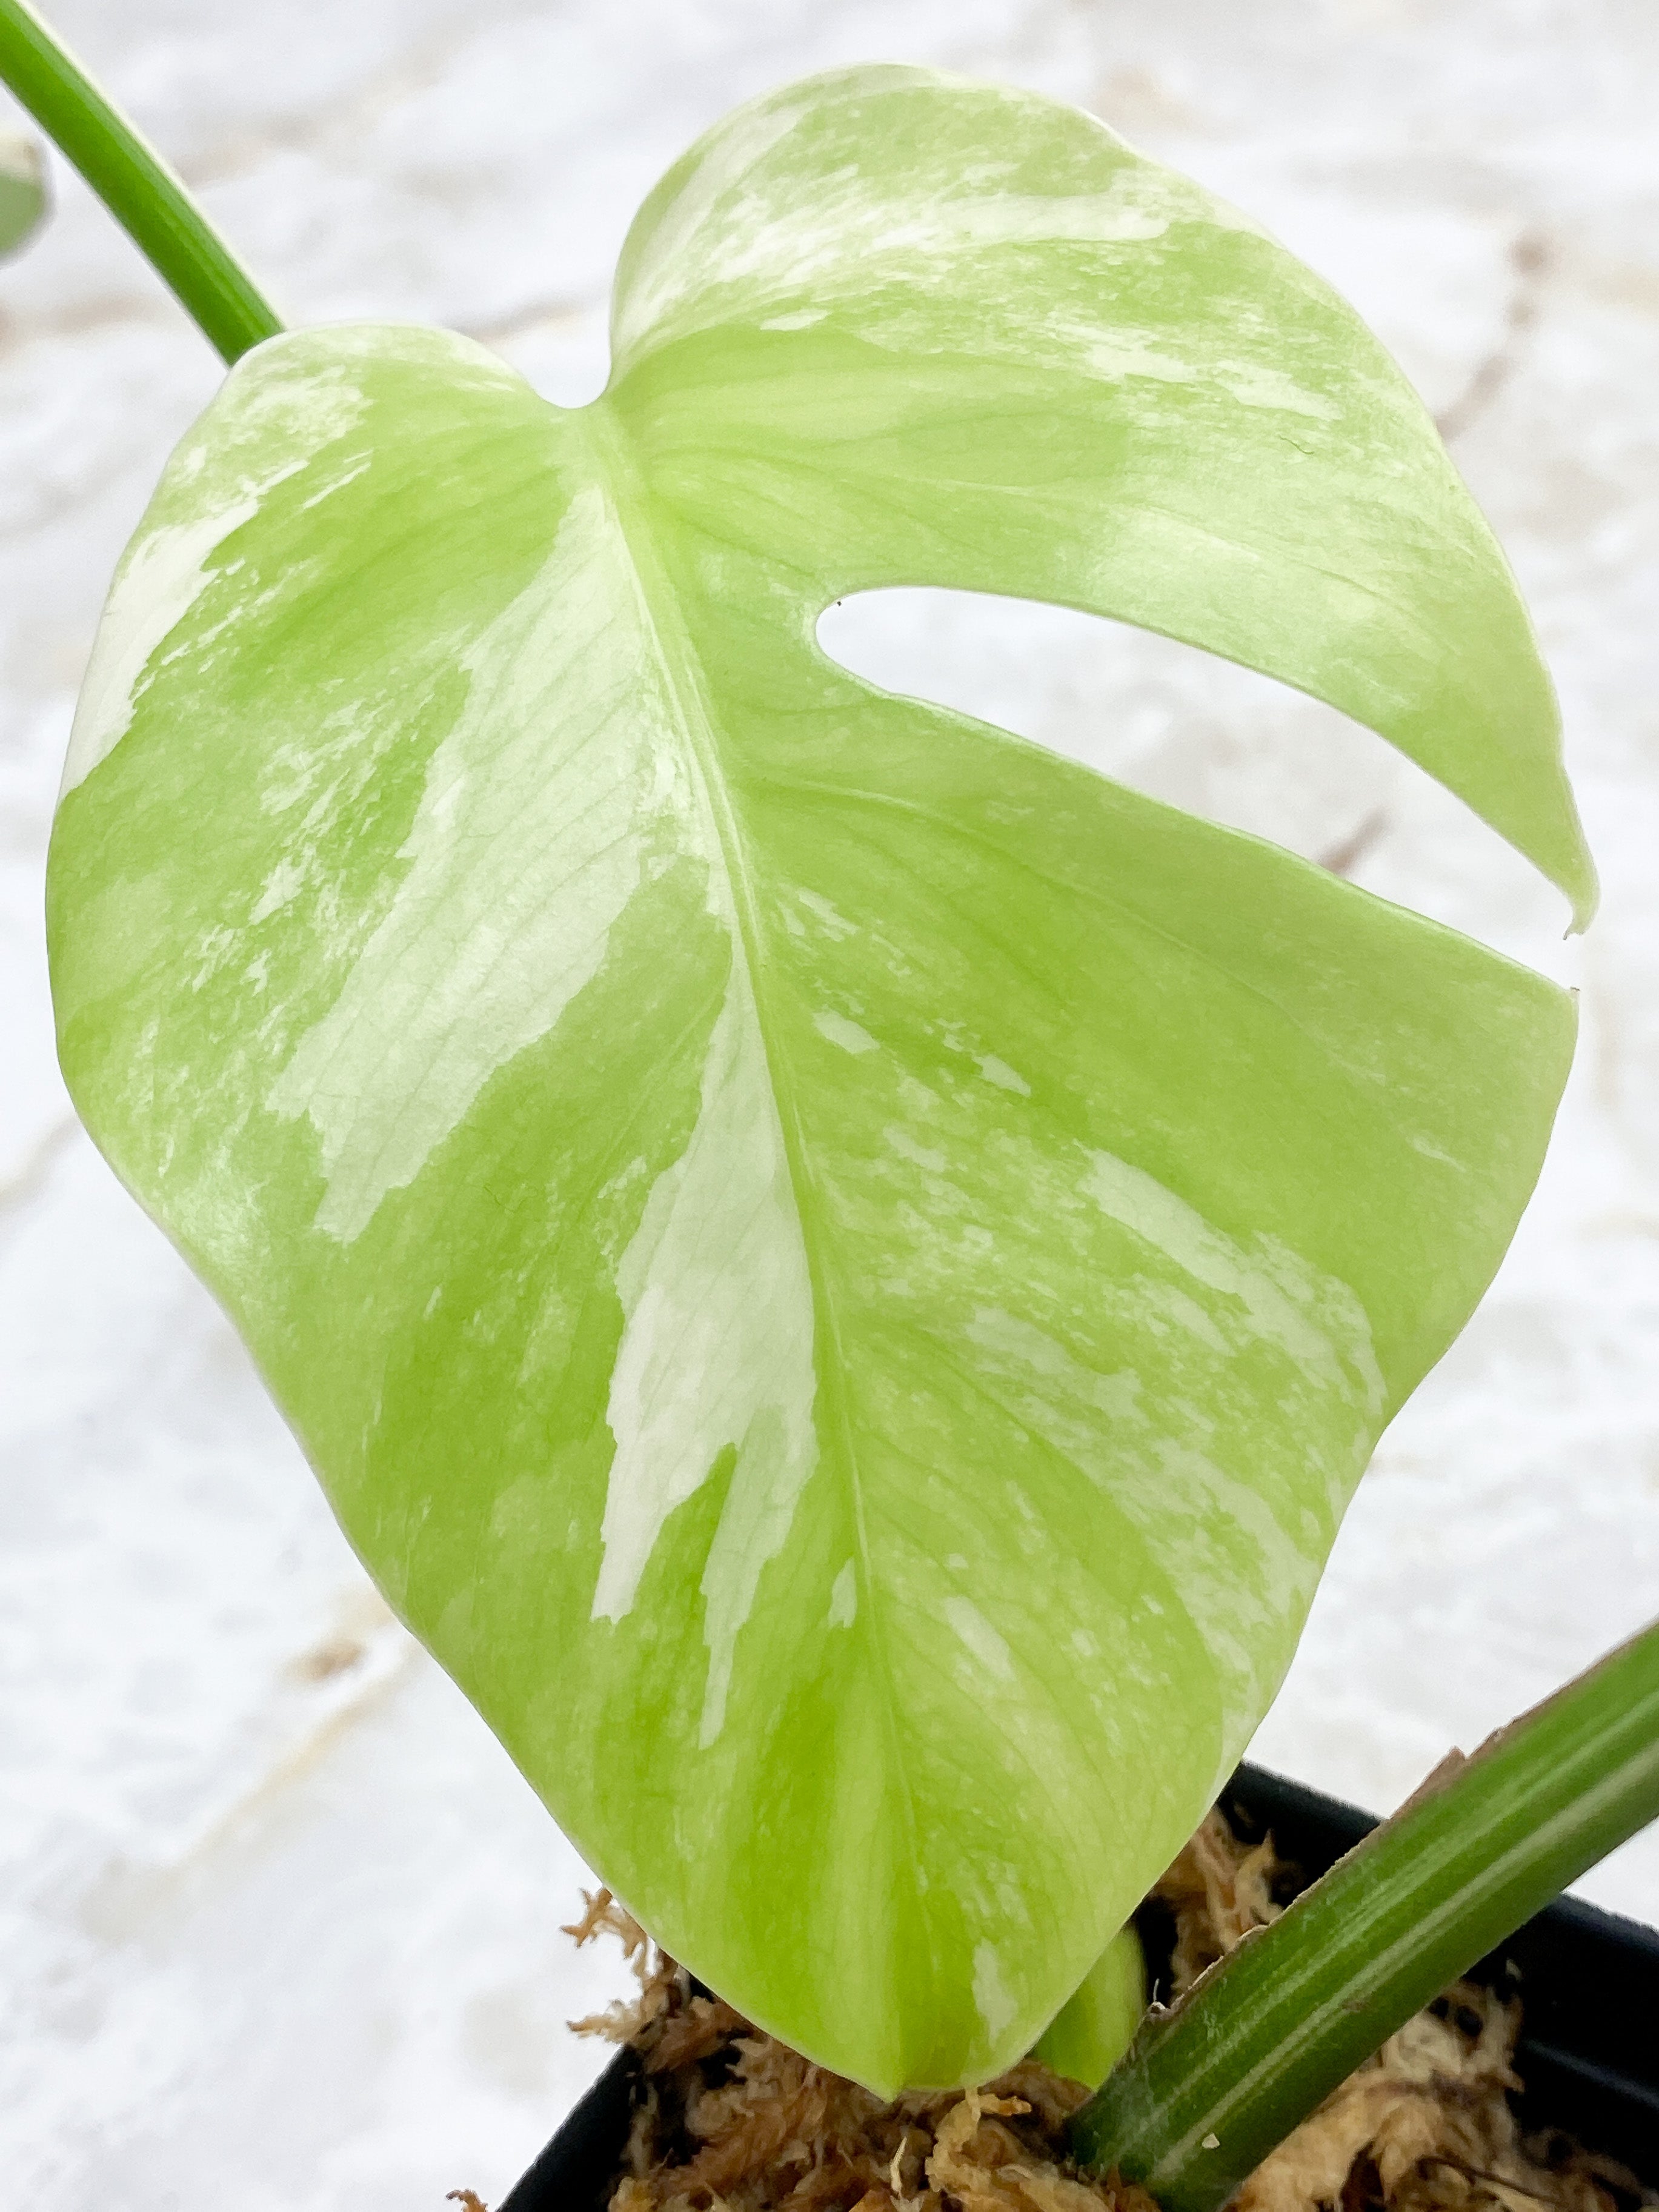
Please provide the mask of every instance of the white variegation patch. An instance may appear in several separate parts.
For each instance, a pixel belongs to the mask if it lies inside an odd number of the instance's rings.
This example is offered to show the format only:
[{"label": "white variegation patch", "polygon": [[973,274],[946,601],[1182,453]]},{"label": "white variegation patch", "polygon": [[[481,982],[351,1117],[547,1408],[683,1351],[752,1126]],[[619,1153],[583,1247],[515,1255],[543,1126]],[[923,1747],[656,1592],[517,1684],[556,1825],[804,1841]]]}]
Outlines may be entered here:
[{"label": "white variegation patch", "polygon": [[[1163,1330],[1165,1346],[1185,1336],[1207,1382],[1193,1397],[1168,1380],[1153,1396],[1135,1372],[1100,1373],[1031,1318],[981,1306],[963,1329],[982,1382],[1021,1422],[1087,1476],[1150,1547],[1214,1664],[1228,1756],[1237,1756],[1273,1689],[1287,1638],[1312,1597],[1340,1512],[1359,1474],[1386,1397],[1366,1316],[1352,1291],[1270,1239],[1243,1247],[1151,1175],[1106,1152],[1090,1153],[1080,1188],[1087,1200],[1147,1247],[1149,1270],[1133,1286],[1136,1308]],[[1236,1358],[1259,1343],[1288,1362],[1301,1395],[1298,1449],[1302,1463],[1319,1474],[1326,1510],[1277,1510],[1245,1471],[1220,1463],[1217,1415],[1253,1426],[1265,1416],[1228,1381]]]},{"label": "white variegation patch", "polygon": [[850,1627],[857,1617],[858,1605],[857,1576],[854,1563],[849,1559],[841,1568],[832,1586],[828,1620],[831,1627]]},{"label": "white variegation patch", "polygon": [[[1177,356],[1120,321],[1105,299],[1094,316],[1083,316],[1072,310],[1033,309],[1030,302],[1012,299],[976,317],[972,335],[975,355],[1027,368],[1038,368],[1125,388],[1117,402],[1128,417],[1155,416],[1164,404],[1158,386],[1178,387],[1176,404],[1187,404],[1193,393],[1205,392],[1242,406],[1326,422],[1338,422],[1342,410],[1327,397],[1298,383],[1287,373],[1239,356],[1231,338],[1207,354],[1196,343]],[[964,337],[957,322],[932,306],[920,309],[908,303],[889,307],[881,304],[860,319],[859,335],[866,343],[919,359],[959,351]]]},{"label": "white variegation patch", "polygon": [[1028,1098],[1031,1094],[1030,1083],[1004,1060],[994,1054],[975,1055],[977,1066],[983,1079],[996,1087]]},{"label": "white variegation patch", "polygon": [[604,1551],[591,1608],[594,1620],[621,1620],[632,1610],[641,1579],[670,1514],[710,1478],[723,1454],[735,1454],[725,1503],[702,1581],[709,1665],[701,1734],[705,1745],[720,1732],[737,1636],[750,1613],[762,1569],[782,1547],[798,1496],[816,1463],[813,1300],[802,1237],[758,1025],[740,963],[710,1039],[698,1119],[684,1152],[658,1180],[617,1273],[625,1327],[613,1369],[607,1416],[616,1443],[602,1526]]},{"label": "white variegation patch", "polygon": [[131,726],[143,678],[151,659],[179,624],[214,575],[211,556],[229,536],[258,512],[258,498],[251,495],[188,521],[159,526],[133,541],[118,569],[105,609],[77,706],[64,770],[60,797],[67,795],[100,764]]},{"label": "white variegation patch", "polygon": [[1248,1250],[1212,1224],[1194,1206],[1144,1170],[1104,1151],[1092,1152],[1084,1188],[1098,1206],[1197,1282],[1237,1302],[1252,1331],[1285,1352],[1314,1387],[1352,1395],[1367,1419],[1379,1414],[1386,1399],[1386,1385],[1376,1359],[1369,1320],[1349,1286],[1307,1266],[1275,1239],[1258,1238],[1255,1250]]},{"label": "white variegation patch", "polygon": [[948,1625],[975,1663],[977,1671],[1000,1684],[1012,1684],[1016,1675],[1010,1647],[977,1606],[966,1595],[957,1594],[945,1598],[940,1609]]},{"label": "white variegation patch", "polygon": [[827,1040],[855,1056],[879,1049],[878,1041],[859,1024],[833,1010],[821,1010],[813,1016],[814,1026]]},{"label": "white variegation patch", "polygon": [[[1032,1322],[988,1308],[976,1315],[965,1330],[982,1383],[1030,1430],[1080,1470],[1143,1538],[1167,1577],[1215,1667],[1222,1733],[1236,1758],[1275,1684],[1268,1678],[1287,1623],[1300,1618],[1322,1569],[1335,1518],[1309,1527],[1286,1527],[1243,1475],[1220,1468],[1203,1449],[1212,1425],[1198,1407],[1145,1403],[1139,1379],[1132,1374],[1101,1375]],[[1368,1443],[1353,1421],[1354,1448],[1339,1470],[1345,1489],[1357,1479]]]},{"label": "white variegation patch", "polygon": [[994,2045],[1016,2015],[1018,2002],[1007,1988],[1000,1960],[994,1946],[987,1940],[976,1944],[973,1956],[973,1990],[975,2006],[991,2043]]},{"label": "white variegation patch", "polygon": [[[640,883],[648,848],[678,817],[686,842],[699,836],[663,696],[621,538],[604,492],[593,487],[579,494],[559,524],[549,558],[538,575],[456,659],[471,681],[458,720],[435,750],[402,857],[410,864],[389,908],[327,1013],[303,1036],[268,1096],[270,1109],[287,1117],[308,1115],[319,1134],[324,1182],[317,1226],[347,1243],[361,1234],[389,1191],[411,1184],[496,1070],[548,1032],[601,965],[610,930]],[[570,845],[571,823],[582,825],[580,846]]]},{"label": "white variegation patch", "polygon": [[[988,155],[953,176],[948,190],[921,155],[882,172],[854,161],[830,167],[819,149],[789,144],[801,125],[820,125],[838,96],[827,84],[810,105],[785,95],[756,102],[706,141],[672,196],[635,236],[613,315],[612,340],[619,371],[664,344],[724,322],[745,321],[769,331],[807,327],[842,301],[858,303],[866,335],[884,324],[867,310],[886,293],[949,303],[962,295],[961,264],[989,251],[1075,243],[1132,246],[1158,240],[1178,221],[1253,230],[1255,224],[1175,173],[1129,155],[1104,125],[1078,124],[1097,134],[1102,153],[1121,157],[1103,189],[1045,193],[1022,188],[1019,157]],[[953,85],[933,72],[895,68],[850,76],[842,98],[852,102],[895,97],[895,127],[903,125],[903,93]],[[1103,325],[1094,325],[1089,336],[1100,344]]]},{"label": "white variegation patch", "polygon": [[[364,396],[337,364],[321,373],[288,370],[287,342],[280,337],[257,349],[227,389],[223,416],[210,440],[199,427],[183,442],[174,462],[174,495],[163,516],[152,511],[121,558],[106,601],[77,707],[65,761],[59,801],[100,765],[130,728],[152,663],[214,578],[227,570],[212,557],[235,532],[256,518],[267,495],[306,467],[313,453],[348,432],[365,411]],[[216,635],[252,611],[246,599],[228,608],[215,626]]]},{"label": "white variegation patch", "polygon": [[731,205],[742,204],[741,188],[767,155],[811,110],[811,103],[775,95],[755,102],[728,118],[719,133],[687,161],[677,189],[654,213],[647,239],[635,256],[626,285],[619,288],[613,305],[611,335],[614,355],[621,362],[645,333],[663,320],[675,299],[696,282],[706,238],[713,228],[726,228]]}]

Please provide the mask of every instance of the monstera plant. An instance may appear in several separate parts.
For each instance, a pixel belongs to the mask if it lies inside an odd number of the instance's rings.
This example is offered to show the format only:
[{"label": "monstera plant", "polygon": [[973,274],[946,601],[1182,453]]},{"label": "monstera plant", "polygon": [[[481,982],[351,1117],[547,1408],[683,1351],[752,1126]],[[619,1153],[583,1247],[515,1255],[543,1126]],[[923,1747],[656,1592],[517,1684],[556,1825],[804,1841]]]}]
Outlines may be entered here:
[{"label": "monstera plant", "polygon": [[374,324],[284,334],[216,240],[15,0],[4,0],[0,60],[237,364],[171,461],[115,580],[78,714],[50,860],[50,940],[64,1068],[98,1145],[231,1312],[370,1573],[487,1719],[568,1835],[660,1941],[757,2021],[880,2090],[983,2080],[1031,2045],[1211,1802],[1276,1692],[1345,1507],[1381,1430],[1461,1328],[1492,1273],[1536,1176],[1573,1044],[1571,1000],[1539,976],[1267,843],[1186,816],[990,726],[858,681],[819,650],[815,624],[846,593],[921,583],[1048,600],[1141,624],[1268,672],[1369,724],[1474,808],[1589,915],[1594,879],[1560,764],[1556,706],[1508,568],[1412,390],[1348,307],[1253,222],[1054,100],[905,68],[857,68],[793,87],[728,117],[650,195],[623,252],[605,395],[564,410],[481,347],[434,329]]}]

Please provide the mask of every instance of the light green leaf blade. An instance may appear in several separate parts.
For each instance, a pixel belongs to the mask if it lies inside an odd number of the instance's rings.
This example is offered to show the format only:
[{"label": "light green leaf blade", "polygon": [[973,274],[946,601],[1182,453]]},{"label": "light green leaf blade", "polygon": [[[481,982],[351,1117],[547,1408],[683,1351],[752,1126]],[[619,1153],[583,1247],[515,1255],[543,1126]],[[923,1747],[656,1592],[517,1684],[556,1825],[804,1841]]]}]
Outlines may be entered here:
[{"label": "light green leaf blade", "polygon": [[1096,2089],[1130,2046],[1147,2004],[1146,1959],[1134,1923],[1128,1923],[1115,1936],[1034,2046],[1033,2055],[1057,2072]]},{"label": "light green leaf blade", "polygon": [[[823,658],[812,626],[835,596],[881,580],[1047,592],[1170,628],[1356,706],[1447,781],[1587,898],[1547,688],[1499,556],[1375,344],[1291,260],[1230,217],[1127,230],[1117,203],[1193,194],[1063,107],[903,71],[828,78],[733,118],[649,204],[625,258],[614,388],[592,409],[562,412],[465,340],[385,326],[276,338],[246,357],[174,459],[117,578],[81,709],[53,843],[49,916],[62,1055],[82,1114],[116,1168],[225,1299],[381,1588],[479,1706],[576,1843],[659,1938],[759,2021],[878,2087],[983,2078],[1028,2046],[1194,1825],[1282,1678],[1340,1516],[1382,1425],[1460,1327],[1495,1267],[1535,1175],[1571,1048],[1571,1002],[1538,978],[1261,843],[1190,820],[983,725],[872,690]],[[1049,249],[1050,319],[1113,318],[1133,282],[1168,284],[1198,346],[1212,311],[1303,328],[1295,379],[1346,412],[1310,443],[1301,415],[1189,382],[1188,505],[1223,514],[1212,563],[1196,526],[1133,606],[1133,454],[1158,429],[1133,379],[1054,381],[1026,260]],[[919,270],[829,217],[851,144],[862,178],[939,144],[974,250],[935,285],[938,204],[918,199]],[[775,304],[769,270],[794,252],[824,311]],[[1399,505],[1360,497],[1378,451],[1418,472]],[[1215,234],[1258,258],[1218,293],[1204,274]],[[1474,726],[1468,670],[1491,667],[1505,720]],[[1035,206],[1006,238],[1008,176]],[[1238,471],[1268,520],[1247,538]]]},{"label": "light green leaf blade", "polygon": [[21,131],[0,130],[0,256],[15,252],[27,242],[44,218],[47,200],[46,169],[39,143]]}]

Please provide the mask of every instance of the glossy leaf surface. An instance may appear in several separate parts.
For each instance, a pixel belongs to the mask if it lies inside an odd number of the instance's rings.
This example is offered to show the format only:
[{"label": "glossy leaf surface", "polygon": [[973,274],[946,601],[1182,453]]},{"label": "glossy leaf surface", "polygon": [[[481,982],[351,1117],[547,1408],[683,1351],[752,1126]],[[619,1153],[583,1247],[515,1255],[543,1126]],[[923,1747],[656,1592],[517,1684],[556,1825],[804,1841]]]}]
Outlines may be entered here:
[{"label": "glossy leaf surface", "polygon": [[52,862],[52,941],[64,1065],[99,1143],[230,1308],[381,1588],[477,1703],[580,1849],[665,1944],[750,2014],[817,2057],[881,2087],[984,2077],[1030,2044],[1197,1820],[1280,1680],[1341,1512],[1382,1425],[1450,1340],[1488,1280],[1534,1177],[1571,1047],[1571,1004],[1539,979],[1260,842],[1191,820],[983,725],[870,688],[820,654],[813,625],[832,599],[876,584],[930,582],[1055,599],[1156,626],[1301,684],[1372,724],[1474,805],[1586,908],[1593,884],[1560,770],[1553,700],[1506,569],[1414,398],[1351,313],[1249,222],[1054,103],[908,70],[869,69],[801,85],[729,118],[652,195],[623,253],[607,396],[563,412],[462,339],[381,325],[278,337],[251,353],[174,458],[117,579],[78,720]]}]

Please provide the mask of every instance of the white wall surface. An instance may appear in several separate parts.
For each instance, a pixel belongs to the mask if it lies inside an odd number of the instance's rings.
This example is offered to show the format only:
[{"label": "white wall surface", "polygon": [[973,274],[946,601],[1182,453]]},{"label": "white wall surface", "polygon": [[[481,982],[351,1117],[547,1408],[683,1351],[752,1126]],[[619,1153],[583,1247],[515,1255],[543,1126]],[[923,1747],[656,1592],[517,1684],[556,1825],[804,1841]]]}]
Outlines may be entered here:
[{"label": "white wall surface", "polygon": [[[1258,1757],[1377,1808],[1395,1802],[1453,1741],[1466,1746],[1659,1608],[1659,12],[1641,0],[47,0],[56,21],[168,151],[292,319],[422,318],[494,343],[557,399],[585,398],[603,381],[606,275],[633,207],[665,164],[731,103],[796,74],[857,58],[919,59],[1066,94],[1261,217],[1360,304],[1426,394],[1522,576],[1565,700],[1571,761],[1607,886],[1603,917],[1585,945],[1564,945],[1562,903],[1479,825],[1375,740],[1270,684],[1085,617],[919,592],[847,606],[825,628],[832,648],[872,674],[975,709],[1188,805],[1277,836],[1580,985],[1585,1038],[1537,1202],[1482,1313],[1385,1441],[1341,1538],[1301,1657],[1256,1746]],[[621,1978],[613,1960],[575,1963],[562,1938],[582,1870],[489,1735],[374,1599],[227,1326],[77,1133],[53,1065],[40,915],[42,860],[72,700],[109,571],[171,445],[215,388],[216,361],[112,224],[62,170],[55,222],[0,279],[0,2153],[9,2199],[69,2212],[416,2212],[464,2184],[496,2202],[599,2060],[562,2027]],[[1591,1896],[1659,1919],[1659,1845],[1645,1838],[1590,1877]]]}]

